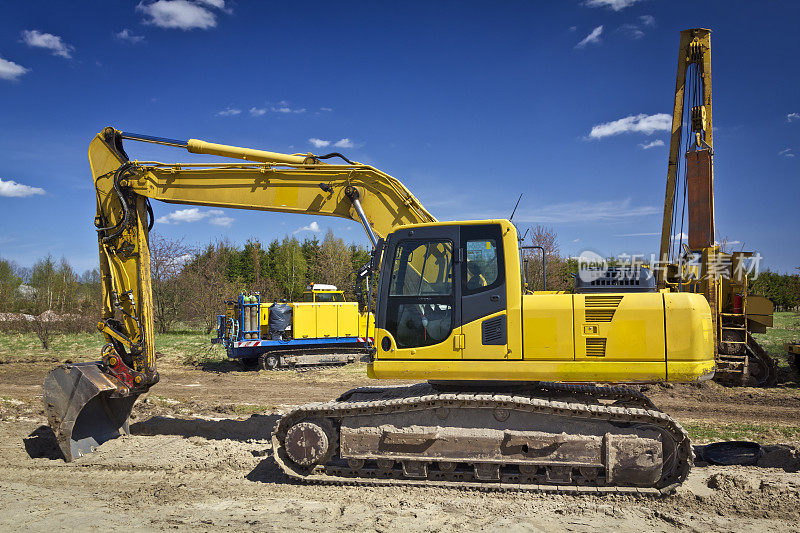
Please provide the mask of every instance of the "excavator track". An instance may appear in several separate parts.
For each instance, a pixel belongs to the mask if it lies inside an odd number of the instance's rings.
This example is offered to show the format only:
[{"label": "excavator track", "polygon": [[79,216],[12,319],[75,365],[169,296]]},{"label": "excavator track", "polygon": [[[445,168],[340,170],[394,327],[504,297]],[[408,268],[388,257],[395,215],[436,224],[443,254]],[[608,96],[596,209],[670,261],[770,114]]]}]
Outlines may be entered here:
[{"label": "excavator track", "polygon": [[506,490],[575,493],[609,493],[659,496],[670,493],[686,479],[694,460],[689,436],[677,422],[656,408],[640,393],[620,387],[598,387],[586,385],[544,384],[524,390],[447,392],[424,383],[411,386],[391,387],[364,387],[350,390],[335,401],[303,405],[281,417],[272,435],[273,455],[280,468],[292,479],[312,483],[351,485],[400,485],[435,486],[481,490]]}]

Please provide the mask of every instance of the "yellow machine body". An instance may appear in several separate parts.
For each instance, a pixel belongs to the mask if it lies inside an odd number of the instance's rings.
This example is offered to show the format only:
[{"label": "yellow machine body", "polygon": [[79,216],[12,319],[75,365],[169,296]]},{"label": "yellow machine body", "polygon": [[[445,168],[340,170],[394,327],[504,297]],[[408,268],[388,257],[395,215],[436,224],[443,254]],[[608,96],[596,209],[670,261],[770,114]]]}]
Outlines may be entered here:
[{"label": "yellow machine body", "polygon": [[[347,302],[343,291],[332,288],[319,289],[312,286],[302,294],[302,301],[288,304],[293,308],[292,317],[292,325],[293,339],[352,337],[367,337],[368,318],[371,314],[360,312],[358,302]],[[269,330],[269,304],[261,304],[260,309],[260,326],[262,333],[262,338],[266,338],[266,334]],[[374,317],[370,323],[374,325]]]},{"label": "yellow machine body", "polygon": [[[547,293],[522,295],[516,229],[507,220],[416,224],[415,228],[455,225],[498,224],[502,227],[507,285],[505,310],[455,327],[443,342],[423,347],[399,348],[396,340],[387,329],[377,329],[375,337],[377,350],[374,361],[368,367],[369,377],[385,379],[476,380],[607,382],[701,381],[712,377],[715,369],[711,310],[706,299],[700,294],[661,292],[638,293],[569,294]],[[503,315],[507,325],[507,343],[500,345],[485,345],[482,341],[483,323]]]},{"label": "yellow machine body", "polygon": [[359,312],[358,303],[354,302],[298,302],[292,304],[293,310],[293,335],[295,339],[310,338],[343,337],[365,337],[367,324],[366,315]]}]

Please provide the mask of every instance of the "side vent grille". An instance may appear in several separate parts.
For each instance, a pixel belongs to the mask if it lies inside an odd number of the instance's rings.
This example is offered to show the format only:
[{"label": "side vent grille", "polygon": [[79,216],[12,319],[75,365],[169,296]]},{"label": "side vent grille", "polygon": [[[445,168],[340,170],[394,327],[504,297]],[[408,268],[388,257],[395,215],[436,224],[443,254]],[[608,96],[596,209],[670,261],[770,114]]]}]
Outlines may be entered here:
[{"label": "side vent grille", "polygon": [[604,357],[605,355],[606,344],[607,338],[586,338],[586,355],[590,357]]},{"label": "side vent grille", "polygon": [[585,309],[585,320],[588,322],[610,322],[613,318],[615,311],[614,309]]},{"label": "side vent grille", "polygon": [[506,315],[502,315],[481,322],[482,342],[483,345],[503,345],[507,344],[506,319]]},{"label": "side vent grille", "polygon": [[585,320],[588,322],[611,322],[615,313],[616,308],[618,307],[623,297],[621,296],[585,296]]},{"label": "side vent grille", "polygon": [[596,307],[611,307],[616,308],[620,303],[623,297],[624,296],[585,296],[585,307],[589,308]]}]

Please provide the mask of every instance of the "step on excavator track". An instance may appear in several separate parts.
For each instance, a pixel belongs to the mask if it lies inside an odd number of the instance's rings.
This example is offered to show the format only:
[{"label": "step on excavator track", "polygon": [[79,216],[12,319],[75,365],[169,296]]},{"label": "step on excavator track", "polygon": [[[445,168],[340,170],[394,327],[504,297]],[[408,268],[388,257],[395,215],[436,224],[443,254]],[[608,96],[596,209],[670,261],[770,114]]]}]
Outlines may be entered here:
[{"label": "step on excavator track", "polygon": [[684,480],[694,462],[690,439],[680,425],[637,392],[619,387],[598,387],[586,385],[546,384],[522,389],[449,392],[425,383],[409,386],[356,388],[332,402],[308,404],[294,409],[280,419],[272,435],[273,455],[280,468],[292,479],[314,483],[368,485],[407,485],[438,486],[483,490],[511,490],[577,493],[669,494]]}]

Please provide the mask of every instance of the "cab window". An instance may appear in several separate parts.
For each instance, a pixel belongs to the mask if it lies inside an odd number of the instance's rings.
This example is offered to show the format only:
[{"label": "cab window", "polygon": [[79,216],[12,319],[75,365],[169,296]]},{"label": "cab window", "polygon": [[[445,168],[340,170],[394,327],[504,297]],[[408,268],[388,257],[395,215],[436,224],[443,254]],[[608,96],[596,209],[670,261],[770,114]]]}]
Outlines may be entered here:
[{"label": "cab window", "polygon": [[390,287],[390,296],[435,295],[452,295],[452,244],[448,241],[424,241],[408,240],[400,243],[397,248]]},{"label": "cab window", "polygon": [[446,240],[420,240],[404,240],[397,244],[392,270],[387,308],[387,328],[394,338],[399,349],[427,346],[446,341],[453,329],[454,292],[453,287],[452,241]]},{"label": "cab window", "polygon": [[316,295],[316,302],[343,302],[344,300],[342,293],[330,292],[317,292]]},{"label": "cab window", "polygon": [[495,239],[479,239],[466,241],[466,289],[469,291],[478,291],[493,284],[498,278],[497,246]]},{"label": "cab window", "polygon": [[313,295],[311,292],[307,292],[302,295],[302,302],[313,302]]}]

